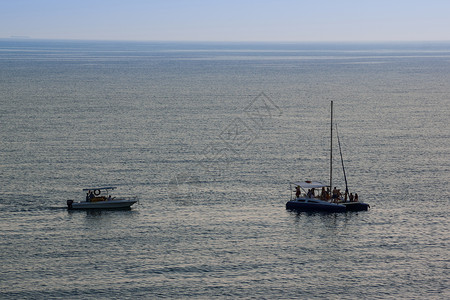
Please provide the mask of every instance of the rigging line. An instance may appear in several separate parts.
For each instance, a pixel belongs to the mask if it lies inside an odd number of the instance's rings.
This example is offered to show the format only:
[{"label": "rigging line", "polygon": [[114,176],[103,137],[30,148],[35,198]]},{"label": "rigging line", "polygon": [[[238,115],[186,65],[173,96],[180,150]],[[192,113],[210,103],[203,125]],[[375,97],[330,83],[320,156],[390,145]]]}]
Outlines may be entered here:
[{"label": "rigging line", "polygon": [[331,192],[333,188],[332,185],[332,173],[333,151],[333,101],[331,101],[331,113],[330,132],[330,172],[329,176],[330,176],[329,180],[330,184],[330,192]]},{"label": "rigging line", "polygon": [[343,171],[344,178],[345,182],[346,190],[346,194],[348,194],[348,185],[345,170],[343,158],[341,147],[338,131],[338,127],[336,123],[336,136],[337,134],[339,148],[341,160]]}]

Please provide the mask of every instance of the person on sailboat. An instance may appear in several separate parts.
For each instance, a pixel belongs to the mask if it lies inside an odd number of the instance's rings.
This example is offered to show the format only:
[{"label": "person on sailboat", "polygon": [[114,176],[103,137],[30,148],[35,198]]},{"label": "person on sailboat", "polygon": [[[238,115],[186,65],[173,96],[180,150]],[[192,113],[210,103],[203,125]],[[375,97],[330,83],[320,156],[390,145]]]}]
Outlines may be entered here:
[{"label": "person on sailboat", "polygon": [[354,202],[358,202],[358,195],[359,194],[355,193],[354,200]]},{"label": "person on sailboat", "polygon": [[352,193],[350,193],[349,197],[349,201],[352,202],[354,201],[354,197]]},{"label": "person on sailboat", "polygon": [[320,199],[321,197],[321,200],[327,200],[328,198],[328,194],[326,190],[325,191],[325,187],[322,187],[321,195]]},{"label": "person on sailboat", "polygon": [[296,198],[299,198],[300,196],[301,191],[300,190],[300,186],[296,186]]},{"label": "person on sailboat", "polygon": [[333,202],[337,202],[337,200],[339,197],[339,191],[335,186],[332,192],[332,196]]}]

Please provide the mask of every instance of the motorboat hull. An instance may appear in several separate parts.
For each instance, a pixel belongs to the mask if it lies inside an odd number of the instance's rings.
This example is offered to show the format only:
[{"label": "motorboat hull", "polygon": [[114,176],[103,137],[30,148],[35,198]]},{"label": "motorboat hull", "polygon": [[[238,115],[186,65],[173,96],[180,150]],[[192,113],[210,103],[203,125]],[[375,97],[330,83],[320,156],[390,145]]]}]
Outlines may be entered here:
[{"label": "motorboat hull", "polygon": [[71,210],[76,210],[99,209],[130,209],[132,205],[136,203],[138,201],[136,200],[128,200],[122,199],[120,200],[113,200],[93,202],[84,202],[86,201],[78,202],[73,202],[73,200],[67,200],[68,209]]}]

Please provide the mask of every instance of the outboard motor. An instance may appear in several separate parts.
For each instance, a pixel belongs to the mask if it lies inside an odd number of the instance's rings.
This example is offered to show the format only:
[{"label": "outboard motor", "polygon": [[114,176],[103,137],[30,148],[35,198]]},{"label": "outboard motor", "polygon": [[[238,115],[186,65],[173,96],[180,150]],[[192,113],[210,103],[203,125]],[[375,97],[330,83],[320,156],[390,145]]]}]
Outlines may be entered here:
[{"label": "outboard motor", "polygon": [[72,205],[74,201],[72,200],[67,200],[68,209],[72,209]]}]

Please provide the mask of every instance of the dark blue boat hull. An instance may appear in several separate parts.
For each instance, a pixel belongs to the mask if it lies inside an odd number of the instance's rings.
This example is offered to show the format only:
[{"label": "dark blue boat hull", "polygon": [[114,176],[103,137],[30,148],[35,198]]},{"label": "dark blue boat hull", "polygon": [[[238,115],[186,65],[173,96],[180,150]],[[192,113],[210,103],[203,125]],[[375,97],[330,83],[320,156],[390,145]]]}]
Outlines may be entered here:
[{"label": "dark blue boat hull", "polygon": [[351,202],[349,203],[344,203],[342,204],[346,206],[346,210],[349,211],[367,211],[370,207],[368,204],[360,202]]},{"label": "dark blue boat hull", "polygon": [[346,212],[347,210],[345,206],[339,205],[326,205],[314,203],[305,203],[293,201],[288,201],[286,204],[286,209],[299,211],[312,212]]},{"label": "dark blue boat hull", "polygon": [[315,203],[306,203],[294,201],[288,201],[286,204],[286,209],[291,210],[301,211],[308,212],[336,212],[359,211],[366,211],[369,209],[370,205],[360,202],[355,202],[341,203],[338,205],[326,205]]}]

